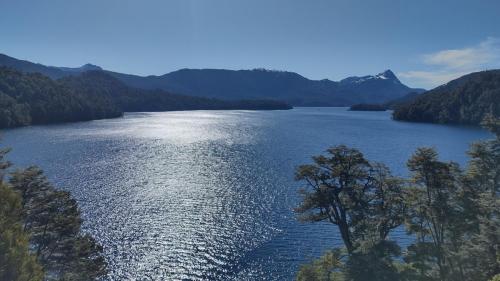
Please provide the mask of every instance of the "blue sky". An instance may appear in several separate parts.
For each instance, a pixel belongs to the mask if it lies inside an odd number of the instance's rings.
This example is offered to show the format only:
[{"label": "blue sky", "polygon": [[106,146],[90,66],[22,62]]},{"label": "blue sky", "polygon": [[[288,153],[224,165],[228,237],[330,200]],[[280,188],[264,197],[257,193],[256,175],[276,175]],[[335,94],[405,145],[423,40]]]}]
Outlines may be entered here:
[{"label": "blue sky", "polygon": [[348,76],[372,74],[391,68],[408,86],[430,88],[469,72],[500,67],[500,0],[442,1],[421,0],[417,1],[323,0],[302,1],[286,0],[138,0],[46,0],[0,0],[0,53],[49,65],[64,66],[78,66],[89,62],[110,70],[141,75],[162,74],[182,68],[216,68],[241,69],[264,68],[295,71],[309,78],[338,80]]}]

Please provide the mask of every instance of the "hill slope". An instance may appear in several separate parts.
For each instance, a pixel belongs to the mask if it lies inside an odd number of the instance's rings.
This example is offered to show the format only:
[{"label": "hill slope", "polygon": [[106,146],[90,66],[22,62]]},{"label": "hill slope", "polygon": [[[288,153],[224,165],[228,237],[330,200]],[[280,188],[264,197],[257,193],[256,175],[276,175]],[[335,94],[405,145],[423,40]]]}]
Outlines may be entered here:
[{"label": "hill slope", "polygon": [[[411,92],[422,92],[422,89],[412,89],[401,83],[390,70],[374,75],[359,77],[349,77],[338,82],[329,80],[310,80],[296,73],[281,71],[271,71],[262,69],[246,70],[202,69],[182,69],[160,76],[139,76],[108,71],[104,71],[131,87],[151,90],[158,89],[180,94],[229,100],[254,99],[264,99],[283,100],[290,104],[298,106],[347,106],[358,103],[372,103],[381,104],[402,97]],[[24,72],[39,72],[55,79],[78,74],[91,68],[99,71],[99,66],[87,65],[77,68],[50,67],[15,59],[4,55],[0,55],[0,65],[8,66]]]},{"label": "hill slope", "polygon": [[469,124],[476,125],[480,123],[486,113],[491,113],[500,117],[500,70],[492,70],[473,73],[463,76],[444,85],[440,86],[421,95],[409,103],[397,107],[393,114],[394,119],[399,120],[419,122],[445,123],[456,124]]},{"label": "hill slope", "polygon": [[241,101],[229,101],[172,94],[161,90],[145,90],[128,87],[124,83],[102,71],[87,71],[75,76],[68,76],[57,80],[53,80],[39,73],[24,73],[8,68],[0,67],[0,128],[5,128],[36,124],[82,121],[123,116],[123,111],[158,111],[181,110],[210,109],[290,109],[288,105],[281,102],[265,100]]},{"label": "hill slope", "polygon": [[83,93],[72,88],[60,82],[51,79],[38,73],[30,74],[25,74],[8,68],[0,67],[0,127],[4,128],[35,124],[43,124],[61,122],[68,122],[107,118],[117,117],[122,115],[122,111],[109,96],[87,93]]},{"label": "hill slope", "polygon": [[85,71],[94,70],[103,70],[99,67],[94,65],[88,64],[82,66],[77,68],[62,67],[46,66],[41,64],[35,63],[29,61],[16,59],[0,53],[0,66],[7,67],[26,73],[40,73],[53,79],[56,79],[71,75],[76,75]]}]

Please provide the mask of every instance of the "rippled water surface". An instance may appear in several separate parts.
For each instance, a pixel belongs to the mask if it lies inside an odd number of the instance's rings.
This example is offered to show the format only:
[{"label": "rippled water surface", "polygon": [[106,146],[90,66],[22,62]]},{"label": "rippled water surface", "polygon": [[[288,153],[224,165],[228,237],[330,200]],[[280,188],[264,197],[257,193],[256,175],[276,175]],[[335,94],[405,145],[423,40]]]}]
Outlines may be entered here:
[{"label": "rippled water surface", "polygon": [[[5,131],[2,144],[14,148],[9,158],[19,166],[36,164],[42,167],[57,186],[70,191],[79,202],[85,219],[84,228],[103,244],[110,266],[109,280],[291,280],[301,263],[321,254],[325,249],[342,244],[334,226],[326,224],[302,224],[297,222],[292,210],[298,201],[297,190],[300,185],[292,180],[296,165],[309,162],[310,156],[323,152],[329,145],[344,144],[358,148],[370,159],[384,162],[397,174],[406,176],[405,162],[416,147],[435,146],[443,159],[466,163],[465,150],[472,141],[490,136],[480,129],[391,121],[389,112],[350,112],[343,108],[300,108],[289,111],[197,111],[127,114],[125,118],[49,126],[37,126]],[[393,235],[404,243],[405,235],[396,231]]]}]

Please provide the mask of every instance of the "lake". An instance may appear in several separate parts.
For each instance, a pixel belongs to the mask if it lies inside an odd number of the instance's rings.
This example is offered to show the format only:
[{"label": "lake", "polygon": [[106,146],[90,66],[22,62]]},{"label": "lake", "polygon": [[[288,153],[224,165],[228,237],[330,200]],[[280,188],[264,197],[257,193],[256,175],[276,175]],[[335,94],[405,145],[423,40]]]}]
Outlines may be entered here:
[{"label": "lake", "polygon": [[[301,185],[294,181],[294,171],[298,165],[311,162],[310,157],[321,153],[330,146],[343,144],[360,149],[368,159],[385,163],[396,175],[407,176],[406,161],[418,146],[432,146],[438,150],[442,159],[467,164],[465,152],[472,141],[492,137],[485,131],[477,128],[397,122],[390,119],[390,112],[351,112],[344,108],[297,108],[289,111],[195,111],[127,114],[122,118],[58,125],[28,127],[3,131],[3,145],[13,148],[8,158],[18,166],[39,165],[55,185],[72,193],[79,203],[85,220],[84,229],[102,243],[111,268],[108,280],[292,280],[301,263],[320,255],[329,248],[343,245],[335,227],[327,223],[307,224],[297,222],[293,209],[300,200],[297,191]],[[409,238],[399,230],[391,235],[403,243]]]}]

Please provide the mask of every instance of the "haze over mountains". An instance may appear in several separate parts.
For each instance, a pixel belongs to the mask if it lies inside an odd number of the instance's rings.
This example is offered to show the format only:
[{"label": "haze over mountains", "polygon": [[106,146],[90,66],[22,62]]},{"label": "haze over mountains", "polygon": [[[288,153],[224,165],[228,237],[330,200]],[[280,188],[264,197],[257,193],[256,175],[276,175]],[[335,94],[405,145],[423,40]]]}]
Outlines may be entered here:
[{"label": "haze over mountains", "polygon": [[242,70],[204,69],[183,69],[158,76],[141,76],[121,73],[104,70],[98,66],[90,64],[77,68],[47,66],[17,59],[0,54],[0,66],[7,66],[23,72],[39,72],[53,79],[76,75],[83,72],[91,70],[103,71],[116,78],[131,87],[150,90],[159,89],[174,93],[194,96],[214,98],[229,100],[254,99],[264,99],[281,100],[295,106],[347,106],[358,103],[376,103],[381,104],[392,100],[401,98],[412,92],[421,93],[424,89],[414,89],[402,84],[390,69],[378,74],[360,77],[349,77],[340,81],[322,80],[311,80],[293,72],[264,70],[266,69]]}]

